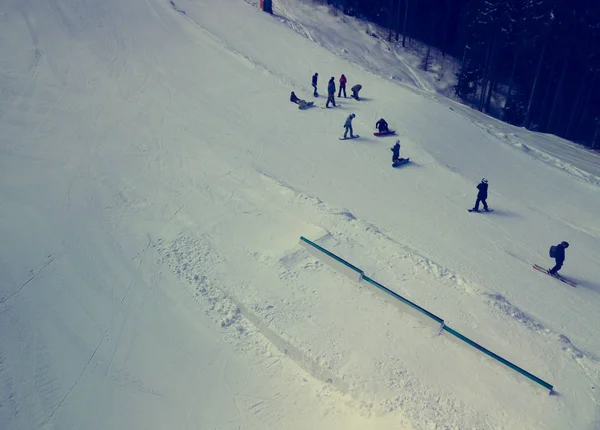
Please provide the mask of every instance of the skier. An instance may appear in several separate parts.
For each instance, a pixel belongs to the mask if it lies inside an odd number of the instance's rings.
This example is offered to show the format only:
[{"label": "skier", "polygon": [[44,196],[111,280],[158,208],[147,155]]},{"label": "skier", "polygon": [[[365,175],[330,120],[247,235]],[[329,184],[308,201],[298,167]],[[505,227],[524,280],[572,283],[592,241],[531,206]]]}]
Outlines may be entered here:
[{"label": "skier", "polygon": [[345,131],[344,135],[344,139],[347,138],[347,133],[350,132],[350,138],[354,137],[353,133],[352,122],[356,115],[352,112],[347,118],[344,124]]},{"label": "skier", "polygon": [[564,241],[554,247],[554,252],[553,257],[555,260],[555,265],[552,269],[548,270],[548,274],[552,276],[557,275],[557,272],[562,268],[565,258],[565,249],[569,247],[569,242]]},{"label": "skier", "polygon": [[400,157],[400,148],[401,150],[400,140],[397,140],[394,146],[395,147],[390,148],[393,153],[393,155],[392,159],[393,163],[397,163],[399,161]]},{"label": "skier", "polygon": [[384,133],[389,131],[388,124],[382,117],[375,125],[376,128],[378,129],[379,133]]},{"label": "skier", "polygon": [[343,73],[339,79],[339,87],[338,98],[340,98],[343,90],[344,98],[347,98],[346,91],[346,87],[347,79]]},{"label": "skier", "polygon": [[318,97],[317,86],[318,77],[318,73],[315,73],[312,77],[312,85],[314,89],[314,94],[313,92],[314,97]]},{"label": "skier", "polygon": [[482,202],[484,209],[487,213],[489,211],[486,200],[487,199],[488,183],[487,179],[483,178],[479,184],[477,185],[478,191],[476,202],[474,208],[471,210],[478,213],[479,209],[479,203]]},{"label": "skier", "polygon": [[328,97],[325,108],[326,107],[328,109],[330,101],[332,103],[334,107],[336,107],[335,98],[335,90],[336,92],[335,83],[335,78],[331,77],[328,84]]},{"label": "skier", "polygon": [[355,84],[351,89],[352,93],[352,97],[356,99],[357,101],[361,100],[359,98],[359,92],[362,88],[362,85],[358,84]]}]

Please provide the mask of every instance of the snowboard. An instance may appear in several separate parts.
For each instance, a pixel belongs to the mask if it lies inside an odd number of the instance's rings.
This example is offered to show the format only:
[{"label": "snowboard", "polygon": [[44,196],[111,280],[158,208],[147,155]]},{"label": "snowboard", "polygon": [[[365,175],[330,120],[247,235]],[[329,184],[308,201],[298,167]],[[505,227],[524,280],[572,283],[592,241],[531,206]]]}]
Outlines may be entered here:
[{"label": "snowboard", "polygon": [[478,213],[493,212],[493,209],[489,208],[488,209],[487,211],[483,210],[477,210],[477,211],[473,209],[467,209],[468,212],[474,213]]},{"label": "snowboard", "polygon": [[337,101],[335,106],[332,105],[328,107],[326,106],[321,106],[322,110],[323,109],[338,108],[341,107],[341,103],[338,102]]},{"label": "snowboard", "polygon": [[341,137],[340,136],[339,140],[346,140],[358,138],[360,137],[359,135],[355,135],[351,137],[345,137],[347,138]]},{"label": "snowboard", "polygon": [[357,97],[353,95],[350,96],[350,97],[358,101],[360,101],[360,98]]},{"label": "snowboard", "polygon": [[300,105],[297,107],[301,110],[304,110],[313,106],[314,106],[314,102],[307,102],[306,104]]},{"label": "snowboard", "polygon": [[577,285],[575,282],[563,277],[562,276],[558,274],[554,275],[549,275],[548,270],[536,264],[535,263],[532,267],[536,270],[537,270],[550,276],[572,287],[576,287]]},{"label": "snowboard", "polygon": [[409,162],[410,159],[408,158],[400,158],[398,161],[394,162],[393,161],[392,167],[396,168],[397,167],[401,166]]},{"label": "snowboard", "polygon": [[373,134],[378,137],[390,135],[396,134],[394,130],[390,130],[386,132],[374,132]]}]

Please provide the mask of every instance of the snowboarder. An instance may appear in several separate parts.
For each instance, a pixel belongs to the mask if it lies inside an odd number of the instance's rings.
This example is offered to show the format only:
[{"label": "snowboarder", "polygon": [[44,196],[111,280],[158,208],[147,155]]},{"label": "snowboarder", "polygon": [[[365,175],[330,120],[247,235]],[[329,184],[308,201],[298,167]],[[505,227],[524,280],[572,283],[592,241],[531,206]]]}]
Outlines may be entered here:
[{"label": "snowboarder", "polygon": [[350,138],[353,138],[354,136],[353,134],[352,121],[355,117],[355,113],[351,113],[347,118],[344,124],[345,131],[344,135],[344,139],[348,137],[347,136],[348,132],[350,132]]},{"label": "snowboarder", "polygon": [[[555,260],[555,265],[552,269],[548,270],[548,274],[552,276],[557,275],[557,272],[562,268],[565,258],[565,249],[569,247],[569,242],[564,241],[559,244],[551,248],[551,255]],[[552,252],[552,248],[554,248],[554,252]]]},{"label": "snowboarder", "polygon": [[315,73],[312,77],[312,85],[314,89],[314,94],[313,92],[314,97],[318,97],[317,85],[318,77],[318,73]]},{"label": "snowboarder", "polygon": [[388,124],[383,118],[381,118],[376,122],[375,127],[378,129],[379,133],[385,133],[389,131]]},{"label": "snowboarder", "polygon": [[397,163],[400,159],[400,148],[401,150],[400,140],[397,140],[394,146],[395,147],[390,148],[393,153],[393,155],[392,159],[393,163]]},{"label": "snowboarder", "polygon": [[479,211],[479,207],[480,201],[483,205],[484,211],[488,212],[489,210],[486,200],[487,199],[488,183],[487,179],[483,178],[479,184],[477,185],[478,191],[476,202],[474,207],[472,211],[477,212]]},{"label": "snowboarder", "polygon": [[[295,93],[292,90],[290,97],[290,102],[298,104],[300,108],[304,108],[302,109],[309,107],[309,103],[304,100],[301,99],[297,97]],[[312,105],[313,102],[310,103]]]},{"label": "snowboarder", "polygon": [[328,109],[330,101],[332,103],[334,107],[336,107],[335,98],[335,90],[336,92],[335,83],[335,78],[331,77],[328,84],[328,97],[325,108],[326,107]]},{"label": "snowboarder", "polygon": [[352,93],[352,97],[356,99],[357,101],[361,100],[359,98],[359,92],[362,88],[362,85],[358,84],[355,84],[351,89]]},{"label": "snowboarder", "polygon": [[347,78],[346,78],[344,74],[343,73],[339,79],[339,87],[338,98],[340,98],[343,90],[344,98],[347,98],[346,89]]},{"label": "snowboarder", "polygon": [[302,105],[306,103],[306,101],[301,99],[296,96],[295,92],[292,91],[290,97],[290,102],[295,103],[299,105]]}]

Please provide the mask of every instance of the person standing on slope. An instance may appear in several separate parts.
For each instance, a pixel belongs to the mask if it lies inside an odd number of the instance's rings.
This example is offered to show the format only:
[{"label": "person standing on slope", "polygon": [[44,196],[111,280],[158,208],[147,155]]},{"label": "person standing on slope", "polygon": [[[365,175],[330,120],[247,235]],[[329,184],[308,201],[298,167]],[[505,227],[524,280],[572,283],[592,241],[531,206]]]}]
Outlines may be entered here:
[{"label": "person standing on slope", "polygon": [[362,85],[358,84],[356,84],[351,88],[352,94],[351,96],[357,100],[357,101],[361,100],[359,98],[359,92],[362,88]]},{"label": "person standing on slope", "polygon": [[340,98],[343,90],[344,98],[347,98],[346,89],[347,78],[346,78],[344,74],[343,73],[339,79],[339,87],[338,98]]},{"label": "person standing on slope", "polygon": [[375,125],[379,132],[380,133],[384,133],[389,131],[388,123],[382,118],[378,120]]},{"label": "person standing on slope", "polygon": [[313,95],[314,97],[318,97],[317,85],[318,79],[318,73],[315,73],[312,77],[312,85],[314,89]]},{"label": "person standing on slope", "polygon": [[344,124],[345,131],[344,134],[344,139],[348,137],[347,136],[348,132],[350,132],[350,138],[354,138],[352,125],[352,121],[355,117],[355,113],[351,113],[347,118]]},{"label": "person standing on slope", "polygon": [[[555,258],[555,265],[552,269],[548,270],[548,274],[552,276],[557,275],[557,272],[562,268],[565,258],[565,249],[569,247],[569,242],[564,241],[559,244],[555,246],[551,247],[551,257]],[[553,247],[555,252],[552,252]]]},{"label": "person standing on slope", "polygon": [[390,148],[393,153],[393,155],[392,159],[393,163],[397,163],[399,161],[400,157],[400,148],[401,150],[400,140],[397,140],[394,146],[395,147]]},{"label": "person standing on slope", "polygon": [[336,89],[335,85],[335,81],[334,77],[331,77],[328,84],[328,97],[325,108],[326,107],[328,109],[330,101],[332,103],[334,107],[336,107],[335,98],[335,93]]},{"label": "person standing on slope", "polygon": [[488,183],[487,179],[483,178],[477,186],[478,192],[476,202],[474,207],[472,211],[477,212],[479,211],[479,207],[480,201],[483,205],[484,209],[488,213],[489,209],[486,202],[488,193]]}]

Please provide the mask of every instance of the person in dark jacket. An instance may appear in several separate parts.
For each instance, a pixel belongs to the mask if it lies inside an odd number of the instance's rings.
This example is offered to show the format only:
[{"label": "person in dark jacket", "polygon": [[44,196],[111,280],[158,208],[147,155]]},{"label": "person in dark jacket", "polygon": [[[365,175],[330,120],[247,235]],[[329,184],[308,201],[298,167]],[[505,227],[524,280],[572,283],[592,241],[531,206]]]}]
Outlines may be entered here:
[{"label": "person in dark jacket", "polygon": [[479,210],[479,206],[480,202],[482,203],[485,211],[489,211],[486,200],[487,200],[488,190],[488,183],[487,179],[483,178],[477,186],[478,190],[477,199],[474,207],[471,211],[478,212]]},{"label": "person in dark jacket", "polygon": [[343,73],[339,79],[339,87],[338,98],[340,98],[343,90],[344,98],[347,98],[346,89],[347,78],[346,78],[344,74]]},{"label": "person in dark jacket", "polygon": [[299,105],[304,107],[307,103],[306,101],[301,99],[296,96],[295,92],[292,91],[290,97],[290,102],[295,103]]},{"label": "person in dark jacket", "polygon": [[312,85],[314,89],[314,94],[313,92],[314,97],[318,97],[317,85],[318,79],[318,73],[315,73],[312,77]]},{"label": "person in dark jacket", "polygon": [[331,102],[332,103],[334,107],[336,107],[335,98],[335,93],[336,89],[335,84],[335,78],[331,77],[328,84],[328,97],[325,108],[329,107],[329,103]]},{"label": "person in dark jacket", "polygon": [[390,148],[393,153],[392,161],[395,163],[399,161],[400,157],[400,148],[401,150],[400,140],[397,140],[394,146],[395,147]]},{"label": "person in dark jacket", "polygon": [[355,98],[358,102],[360,100],[359,97],[359,92],[362,88],[362,85],[358,84],[355,84],[351,89],[352,93],[351,97]]},{"label": "person in dark jacket", "polygon": [[379,132],[380,133],[389,132],[388,123],[382,118],[378,120],[375,125]]},{"label": "person in dark jacket", "polygon": [[555,258],[555,265],[552,269],[548,270],[548,274],[553,276],[558,274],[556,273],[562,268],[565,258],[565,249],[569,247],[569,243],[565,241],[555,246],[554,260]]}]

